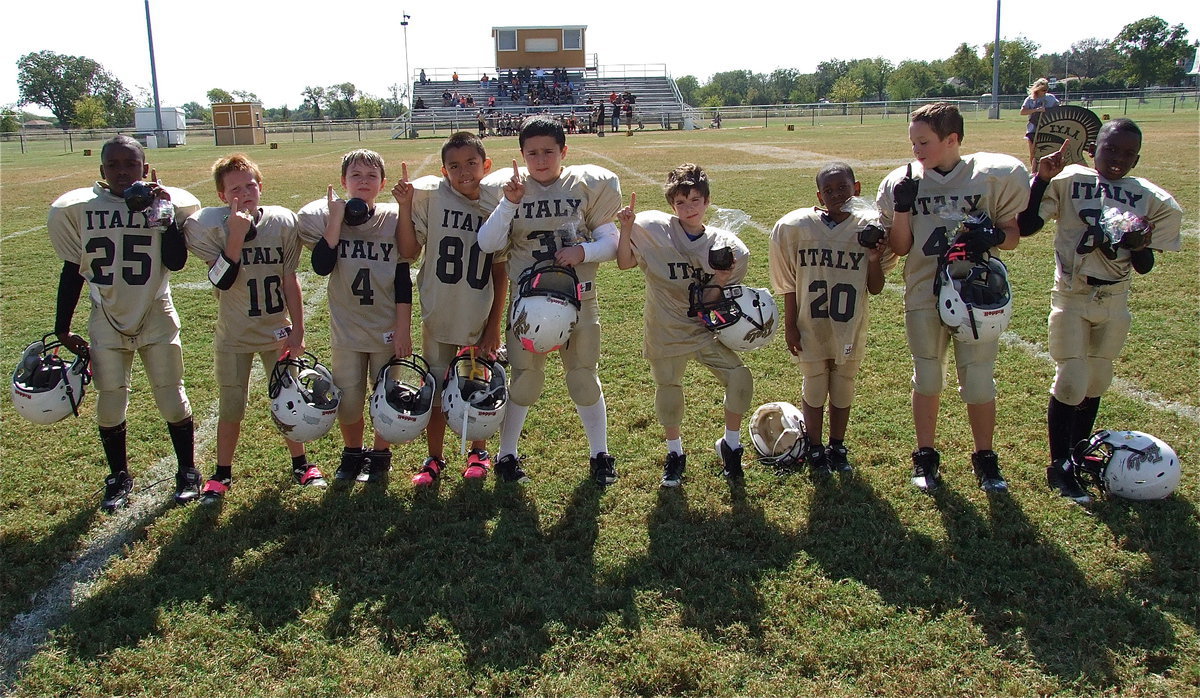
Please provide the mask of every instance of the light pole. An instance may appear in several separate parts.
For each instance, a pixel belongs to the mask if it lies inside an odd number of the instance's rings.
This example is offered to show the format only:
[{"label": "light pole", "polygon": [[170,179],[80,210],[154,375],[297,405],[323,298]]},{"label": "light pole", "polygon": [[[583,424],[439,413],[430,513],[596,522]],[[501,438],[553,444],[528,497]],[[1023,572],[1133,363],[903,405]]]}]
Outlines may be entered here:
[{"label": "light pole", "polygon": [[[155,58],[152,35],[151,24],[149,0],[145,0],[145,7],[147,34],[149,49],[152,84],[153,99],[156,121],[156,146],[164,137],[163,128],[155,63]],[[167,144],[161,144],[160,147],[164,147]]]},{"label": "light pole", "polygon": [[402,9],[402,19],[401,24],[403,32],[405,59],[405,71],[406,81],[405,86],[408,103],[408,116],[407,121],[409,125],[407,131],[407,135],[411,138],[412,130],[412,120],[413,114],[412,103],[411,74],[409,68],[407,34],[407,29],[410,17]]},{"label": "light pole", "polygon": [[992,92],[992,102],[989,112],[989,119],[999,119],[1000,106],[999,101],[999,79],[1000,57],[1000,30],[1001,0],[997,0],[996,5],[996,16],[995,39],[993,49],[993,69]]}]

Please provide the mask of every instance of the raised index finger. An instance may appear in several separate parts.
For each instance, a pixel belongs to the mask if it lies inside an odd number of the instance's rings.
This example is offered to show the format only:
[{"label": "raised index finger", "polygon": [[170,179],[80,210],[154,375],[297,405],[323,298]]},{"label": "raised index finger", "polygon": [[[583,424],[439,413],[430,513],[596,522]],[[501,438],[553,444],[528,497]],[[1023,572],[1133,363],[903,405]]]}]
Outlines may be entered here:
[{"label": "raised index finger", "polygon": [[408,180],[408,176],[407,163],[402,161],[402,178],[401,176],[402,181],[407,182]]},{"label": "raised index finger", "polygon": [[159,181],[157,174],[156,169],[152,169],[151,172],[151,176],[150,178],[152,182],[156,183],[160,182]]},{"label": "raised index finger", "polygon": [[632,210],[636,208],[636,192],[632,192],[630,202],[630,209]]},{"label": "raised index finger", "polygon": [[1058,152],[1059,155],[1065,155],[1068,147],[1070,143],[1070,138],[1065,138]]},{"label": "raised index finger", "polygon": [[334,189],[332,185],[328,185],[327,194],[327,202],[331,204],[334,200]]},{"label": "raised index finger", "polygon": [[910,179],[912,178],[912,167],[911,162],[909,162],[907,168],[906,177]]},{"label": "raised index finger", "polygon": [[513,178],[518,180],[520,176],[518,164],[516,159],[512,159],[513,174]]}]

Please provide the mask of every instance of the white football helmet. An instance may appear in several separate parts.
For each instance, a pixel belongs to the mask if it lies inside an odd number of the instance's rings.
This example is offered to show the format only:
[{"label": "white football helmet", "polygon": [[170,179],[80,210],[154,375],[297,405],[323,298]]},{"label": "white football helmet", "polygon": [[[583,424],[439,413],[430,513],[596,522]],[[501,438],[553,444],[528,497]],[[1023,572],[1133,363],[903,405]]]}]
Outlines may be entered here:
[{"label": "white football helmet", "polygon": [[[779,312],[776,304],[768,289],[737,285],[727,286],[707,285],[695,283],[689,291],[690,299],[689,316],[697,317],[707,328],[715,333],[720,341],[735,351],[748,351],[762,347],[769,343],[778,324]],[[715,300],[705,300],[706,296],[715,296]]]},{"label": "white football helmet", "polygon": [[536,263],[523,272],[518,282],[517,295],[512,304],[510,326],[525,350],[543,355],[555,350],[566,344],[576,324],[580,307],[580,292],[578,279],[573,269],[556,265],[551,262]]},{"label": "white football helmet", "polygon": [[476,355],[476,347],[466,347],[460,351],[448,368],[445,384],[442,394],[442,409],[446,414],[447,424],[466,441],[486,440],[499,431],[504,415],[508,397],[505,370],[499,363]]},{"label": "white football helmet", "polygon": [[414,354],[409,358],[393,358],[380,369],[370,401],[370,410],[374,432],[390,443],[404,443],[417,438],[429,423],[437,390],[437,381],[430,371],[428,363],[420,355]]},{"label": "white football helmet", "polygon": [[969,259],[959,245],[954,245],[939,264],[934,290],[938,297],[938,308],[940,319],[958,341],[972,343],[996,340],[1008,326],[1012,313],[1012,295],[1006,267],[1000,259],[986,254],[976,260]]},{"label": "white football helmet", "polygon": [[1181,469],[1177,454],[1169,445],[1154,436],[1139,431],[1115,431],[1101,430],[1075,446],[1072,457],[1074,471],[1082,486],[1093,485],[1102,492],[1133,500],[1151,500],[1165,498],[1175,490],[1181,479]]},{"label": "white football helmet", "polygon": [[12,377],[11,398],[18,414],[31,422],[44,425],[59,421],[72,414],[78,416],[78,409],[85,397],[85,386],[90,383],[89,354],[85,351],[68,364],[58,356],[58,349],[63,345],[56,340],[46,341],[54,335],[51,333],[32,343],[25,349]]},{"label": "white football helmet", "polygon": [[334,426],[342,392],[334,385],[330,371],[309,352],[302,357],[294,357],[286,354],[278,360],[271,374],[268,387],[273,421],[281,433],[290,440],[302,443],[310,442],[323,436]]},{"label": "white football helmet", "polygon": [[780,470],[793,469],[802,466],[806,460],[807,444],[805,425],[801,411],[789,402],[771,402],[760,406],[752,415],[749,426],[749,431],[753,445],[759,456],[759,460]]}]

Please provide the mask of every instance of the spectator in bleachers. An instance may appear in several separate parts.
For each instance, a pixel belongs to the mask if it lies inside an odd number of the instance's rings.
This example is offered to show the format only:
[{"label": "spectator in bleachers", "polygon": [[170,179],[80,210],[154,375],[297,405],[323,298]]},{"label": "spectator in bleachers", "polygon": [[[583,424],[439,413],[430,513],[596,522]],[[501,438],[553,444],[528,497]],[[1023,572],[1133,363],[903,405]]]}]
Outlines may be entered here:
[{"label": "spectator in bleachers", "polygon": [[456,70],[452,74],[452,82],[456,83],[459,82],[459,76]]},{"label": "spectator in bleachers", "polygon": [[424,69],[420,69],[419,80],[419,84],[425,85],[428,81]]},{"label": "spectator in bleachers", "polygon": [[449,89],[446,89],[442,94],[442,107],[450,107],[453,99],[453,95]]},{"label": "spectator in bleachers", "polygon": [[422,97],[418,97],[416,101],[413,106],[414,110],[421,109],[426,109],[427,107]]}]

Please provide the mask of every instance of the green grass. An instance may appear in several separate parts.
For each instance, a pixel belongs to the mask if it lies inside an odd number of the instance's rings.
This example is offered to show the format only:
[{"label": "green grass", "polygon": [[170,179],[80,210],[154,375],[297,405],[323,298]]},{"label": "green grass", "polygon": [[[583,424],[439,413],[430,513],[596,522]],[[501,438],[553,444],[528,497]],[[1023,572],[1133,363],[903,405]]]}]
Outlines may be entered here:
[{"label": "green grass", "polygon": [[[1185,209],[1184,251],[1161,256],[1152,275],[1134,281],[1134,327],[1116,374],[1133,388],[1191,409],[1183,414],[1149,406],[1133,392],[1109,391],[1101,408],[1099,426],[1142,429],[1168,439],[1184,460],[1185,484],[1166,502],[1098,502],[1089,514],[1044,490],[1045,406],[1053,365],[1015,344],[1000,349],[998,450],[1013,489],[1009,497],[990,498],[976,489],[969,469],[970,431],[953,386],[946,391],[939,433],[947,487],[936,499],[919,494],[907,481],[912,435],[901,295],[891,288],[872,300],[872,327],[849,437],[857,477],[817,484],[750,466],[744,488],[725,485],[710,447],[721,427],[721,390],[706,370],[689,368],[684,436],[691,476],[680,492],[659,490],[661,443],[648,367],[640,357],[642,279],[606,264],[599,278],[604,331],[601,371],[621,481],[604,493],[586,481],[585,439],[552,359],[545,394],[530,414],[523,445],[534,482],[521,489],[466,484],[452,473],[437,492],[414,492],[407,481],[424,454],[418,443],[397,447],[392,485],[385,491],[301,491],[292,484],[282,444],[268,421],[264,382],[255,384],[235,465],[235,485],[222,509],[168,508],[170,481],[141,489],[173,471],[169,441],[139,367],[131,395],[129,445],[142,508],[110,519],[95,512],[105,468],[90,397],[81,417],[36,430],[0,402],[0,563],[6,673],[17,695],[410,694],[590,694],[1185,695],[1200,692],[1198,484],[1197,297],[1198,146],[1195,113],[1142,112],[1136,115],[1147,135],[1138,172],[1173,192]],[[668,169],[687,160],[710,167],[716,206],[743,209],[766,231],[783,212],[815,203],[813,174],[828,159],[851,160],[869,197],[885,173],[908,157],[902,119],[752,128],[569,137],[569,160],[612,168],[645,208],[665,206],[658,194]],[[25,155],[11,142],[1,148],[3,222],[0,243],[0,361],[10,366],[26,343],[51,328],[58,264],[43,227],[48,204],[60,193],[94,179],[98,158],[40,143]],[[336,182],[338,157],[358,142],[286,142],[248,149],[267,176],[264,200],[297,209]],[[195,259],[173,281],[183,328],[188,393],[200,425],[211,424],[217,393],[210,369],[215,303]],[[1018,299],[1011,331],[1044,350],[1053,262],[1048,230],[1006,255]],[[150,153],[162,179],[215,204],[207,167],[228,150],[196,144]],[[800,376],[779,341],[745,357],[756,378],[755,402],[799,400]],[[18,634],[24,613],[54,608],[56,575],[94,563],[104,567],[84,583],[46,636]],[[969,121],[966,150],[997,150],[1025,158],[1021,119]],[[391,141],[374,136],[395,177],[405,159],[413,176],[435,173],[441,140]],[[306,272],[308,345],[328,358],[328,317],[318,277]],[[741,233],[753,251],[750,281],[767,286],[766,235],[749,227]],[[314,461],[332,471],[340,445],[333,433],[310,448]],[[516,155],[516,139],[487,140],[498,167]],[[197,455],[207,473],[214,457],[210,427],[200,426]],[[11,652],[14,637],[33,637],[37,651],[18,667]]]}]

